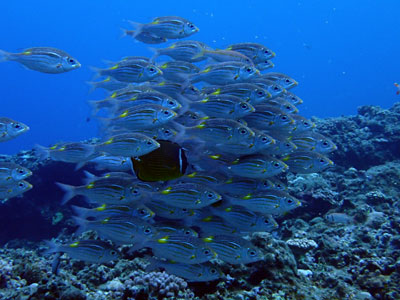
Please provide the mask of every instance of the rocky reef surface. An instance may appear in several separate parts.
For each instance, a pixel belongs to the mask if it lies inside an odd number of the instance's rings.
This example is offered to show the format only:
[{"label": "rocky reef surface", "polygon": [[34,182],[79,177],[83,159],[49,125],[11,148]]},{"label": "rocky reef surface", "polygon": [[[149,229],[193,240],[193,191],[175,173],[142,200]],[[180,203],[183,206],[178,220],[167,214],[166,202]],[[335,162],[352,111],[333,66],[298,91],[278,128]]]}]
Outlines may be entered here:
[{"label": "rocky reef surface", "polygon": [[75,172],[72,165],[47,161],[39,162],[32,151],[24,151],[13,157],[1,156],[0,160],[11,160],[31,169],[34,173],[30,182],[35,186],[21,198],[14,198],[0,205],[0,299],[64,300],[97,299],[230,299],[234,300],[255,299],[308,299],[312,300],[357,299],[400,299],[400,103],[396,103],[391,109],[384,109],[374,106],[360,106],[357,115],[325,119],[313,119],[321,133],[331,138],[339,148],[331,157],[335,163],[334,167],[320,174],[288,175],[289,192],[303,201],[303,206],[278,221],[280,226],[276,232],[254,234],[251,238],[252,242],[263,250],[266,255],[263,261],[243,266],[233,266],[217,261],[226,276],[225,280],[203,283],[188,283],[178,277],[162,272],[145,272],[147,250],[142,250],[134,256],[128,254],[128,249],[122,249],[124,256],[122,260],[102,265],[89,264],[67,258],[61,261],[59,275],[51,273],[52,258],[41,255],[45,247],[42,241],[56,236],[66,241],[75,229],[70,219],[72,213],[68,206],[60,206],[62,192],[54,185],[54,181],[80,183],[80,173]]}]

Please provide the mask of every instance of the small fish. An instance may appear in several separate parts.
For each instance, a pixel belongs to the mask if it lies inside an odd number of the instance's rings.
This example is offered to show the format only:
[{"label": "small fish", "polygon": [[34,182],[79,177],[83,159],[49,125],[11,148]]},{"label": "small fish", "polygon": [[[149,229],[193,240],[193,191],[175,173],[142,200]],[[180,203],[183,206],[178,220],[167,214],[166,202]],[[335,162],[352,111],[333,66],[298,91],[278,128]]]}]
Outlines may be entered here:
[{"label": "small fish", "polygon": [[138,178],[143,181],[166,181],[180,177],[185,173],[188,166],[188,163],[184,149],[178,144],[170,141],[162,140],[158,140],[160,147],[153,151],[145,155],[138,157],[131,157],[134,172]]},{"label": "small fish", "polygon": [[204,87],[202,91],[206,94],[211,95],[230,95],[238,97],[247,102],[253,105],[256,105],[266,101],[272,97],[270,93],[254,84],[248,83],[236,83],[220,86]]},{"label": "small fish", "polygon": [[172,125],[168,124],[166,124],[165,126],[148,129],[139,129],[129,130],[129,132],[135,132],[142,133],[145,135],[150,137],[155,140],[169,140],[173,141],[179,133]]},{"label": "small fish", "polygon": [[201,96],[200,92],[197,88],[190,84],[186,84],[175,82],[167,81],[163,81],[161,82],[153,83],[152,81],[149,86],[149,87],[161,93],[167,94],[169,96],[180,101],[181,97],[185,97],[184,98],[192,101],[199,100]]},{"label": "small fish", "polygon": [[164,269],[168,273],[180,277],[184,278],[188,282],[207,282],[219,279],[223,277],[222,271],[218,268],[210,263],[196,264],[186,264],[182,263],[170,262],[159,260],[153,258],[150,259],[150,263],[146,268],[146,273],[160,268]]},{"label": "small fish", "polygon": [[301,206],[301,202],[297,199],[285,192],[271,189],[272,190],[265,190],[260,193],[254,194],[249,194],[242,197],[228,197],[227,200],[232,204],[242,206],[249,210],[262,214],[267,214],[276,216],[280,216],[285,214],[291,210]]},{"label": "small fish", "polygon": [[79,142],[68,142],[64,143],[56,144],[48,148],[38,145],[35,146],[35,150],[37,154],[42,160],[49,158],[54,161],[60,161],[68,163],[77,163],[77,170],[86,163],[91,160],[101,155],[101,154],[95,151],[95,145],[87,144]]},{"label": "small fish", "polygon": [[199,55],[203,56],[203,55],[207,57],[212,59],[217,62],[230,62],[235,61],[244,63],[249,65],[253,65],[253,61],[251,59],[244,55],[239,52],[228,50],[218,50],[220,49],[214,50],[210,50],[204,49],[203,53],[199,54]]},{"label": "small fish", "polygon": [[335,165],[331,160],[323,155],[316,152],[315,151],[311,152],[296,151],[281,159],[289,166],[289,171],[295,173],[304,174],[320,172],[331,166]]},{"label": "small fish", "polygon": [[275,57],[275,53],[266,47],[260,44],[254,43],[239,43],[231,45],[226,49],[229,50],[235,51],[239,52],[248,57],[252,60],[254,64],[262,63],[271,58]]},{"label": "small fish", "polygon": [[235,119],[241,118],[255,111],[254,107],[250,104],[238,97],[230,95],[209,95],[201,100],[193,102],[189,105],[191,109],[195,109],[201,111],[210,117],[220,118]]},{"label": "small fish", "polygon": [[170,219],[174,220],[177,219],[181,220],[187,217],[193,216],[195,213],[195,211],[191,209],[185,208],[181,208],[174,206],[168,204],[163,201],[156,199],[151,199],[150,201],[145,204],[154,212],[156,216],[161,217],[166,219]]},{"label": "small fish", "polygon": [[[198,233],[193,229],[189,227],[174,227],[175,224],[171,222],[163,222],[158,224],[158,226],[156,226],[157,234],[161,237],[162,237],[169,234],[182,234],[188,236],[194,237],[198,238]],[[171,223],[174,225],[170,226],[166,223]]]},{"label": "small fish", "polygon": [[283,156],[293,152],[297,150],[297,145],[290,140],[285,138],[277,138],[279,139],[275,139],[276,143],[274,146],[269,149],[268,150],[268,154]]},{"label": "small fish", "polygon": [[177,110],[183,106],[176,100],[165,94],[157,92],[142,92],[135,95],[128,99],[121,100],[111,99],[109,100],[112,104],[114,111],[119,110],[124,110],[134,106],[148,104],[154,104],[159,105],[172,110]]},{"label": "small fish", "polygon": [[281,97],[277,97],[268,100],[267,105],[274,106],[286,113],[289,114],[296,114],[298,113],[298,109],[292,104],[288,101]]},{"label": "small fish", "polygon": [[[125,100],[130,99],[135,96],[141,93],[150,92],[156,92],[153,89],[145,84],[141,85],[127,84],[127,86],[123,88],[117,90],[112,93],[109,98],[111,98],[119,100]],[[105,99],[108,100],[110,99]]]},{"label": "small fish", "polygon": [[24,133],[28,131],[30,128],[26,125],[20,122],[11,119],[6,117],[0,117],[0,142],[3,142],[11,140]]},{"label": "small fish", "polygon": [[99,88],[104,89],[108,91],[113,91],[121,89],[127,86],[127,83],[121,82],[109,76],[105,79],[101,81],[97,81],[87,82],[91,87],[91,91],[92,91]]},{"label": "small fish", "polygon": [[305,131],[300,133],[292,135],[289,139],[294,143],[295,143],[299,151],[315,151],[322,154],[331,152],[336,150],[337,146],[328,138],[316,132],[312,131]]},{"label": "small fish", "polygon": [[324,218],[331,223],[339,224],[343,224],[347,225],[352,224],[355,222],[354,218],[344,213],[329,213],[325,215]]},{"label": "small fish", "polygon": [[200,230],[202,236],[204,236],[212,234],[217,235],[221,235],[225,234],[232,235],[239,233],[240,231],[236,226],[226,222],[224,219],[218,216],[210,214],[204,213],[199,213],[197,217],[192,217],[188,225],[196,227]]},{"label": "small fish", "polygon": [[246,264],[258,261],[263,258],[262,252],[258,249],[250,242],[242,238],[237,236],[223,235],[216,235],[203,238],[206,243],[212,250],[216,252],[218,258],[222,260],[231,264]]},{"label": "small fish", "polygon": [[261,77],[255,77],[250,79],[250,82],[264,89],[270,93],[271,95],[271,99],[281,96],[286,90],[283,87],[271,80],[266,79]]},{"label": "small fish", "polygon": [[124,204],[136,201],[142,197],[146,190],[140,185],[132,181],[121,178],[109,177],[111,178],[103,178],[95,179],[94,181],[82,186],[73,186],[61,183],[56,183],[65,193],[62,203],[63,205],[76,196],[80,195],[88,198],[90,202],[110,204]]},{"label": "small fish", "polygon": [[238,177],[234,176],[235,177],[228,177],[218,185],[215,188],[216,191],[220,193],[229,195],[240,196],[252,193],[261,192],[265,190],[269,190],[271,187],[271,182],[268,180],[260,180],[249,178],[242,177]]},{"label": "small fish", "polygon": [[187,37],[192,35],[198,32],[199,28],[189,21],[181,17],[173,16],[166,16],[164,17],[158,17],[153,19],[151,23],[143,24],[138,24],[135,37],[144,33],[149,34],[163,38],[168,39],[179,39]]},{"label": "small fish", "polygon": [[304,117],[300,115],[296,114],[291,114],[290,117],[294,120],[295,128],[295,133],[301,133],[307,131],[309,131],[316,127],[315,123]]},{"label": "small fish", "polygon": [[106,218],[111,217],[131,217],[140,218],[144,220],[150,219],[154,216],[154,212],[144,205],[140,204],[136,205],[116,205],[104,204],[94,208],[89,208],[74,206],[70,206],[80,219],[84,219],[93,218],[97,220]]},{"label": "small fish", "polygon": [[159,105],[153,104],[144,104],[131,107],[125,110],[117,111],[114,117],[102,120],[105,127],[116,128],[123,128],[128,130],[141,129],[149,129],[158,127],[163,125],[176,117],[177,113],[169,109]]},{"label": "small fish", "polygon": [[255,112],[244,117],[243,119],[248,123],[249,127],[253,127],[262,130],[273,130],[290,131],[295,128],[295,122],[291,115],[288,114],[273,106],[265,105],[257,105]]},{"label": "small fish", "polygon": [[159,56],[165,55],[170,57],[175,60],[188,62],[192,63],[201,61],[207,58],[204,56],[199,56],[199,53],[203,53],[204,49],[212,49],[204,43],[197,41],[186,40],[188,41],[179,41],[174,43],[167,48],[159,49],[155,50],[156,52],[153,58],[154,59]]},{"label": "small fish", "polygon": [[102,155],[91,160],[88,162],[95,164],[95,169],[98,170],[104,170],[122,172],[130,171],[132,167],[130,158],[127,157],[115,156]]},{"label": "small fish", "polygon": [[32,175],[32,173],[30,170],[19,165],[11,162],[0,162],[0,186],[9,185],[16,182],[23,180]]},{"label": "small fish", "polygon": [[264,60],[264,61],[256,63],[255,66],[258,70],[263,71],[274,67],[275,66],[273,62],[269,60]]},{"label": "small fish", "polygon": [[65,253],[72,258],[75,259],[91,263],[105,263],[113,260],[120,259],[122,256],[117,249],[112,246],[108,243],[98,240],[81,240],[68,244],[58,245],[52,242],[47,241],[47,245],[49,248],[46,252],[46,254],[59,253]]},{"label": "small fish", "polygon": [[29,183],[23,180],[20,181],[11,183],[7,185],[3,186],[0,185],[0,200],[5,200],[19,196],[31,189],[33,186]]},{"label": "small fish", "polygon": [[303,103],[303,100],[299,97],[292,93],[292,92],[286,90],[278,97],[281,97],[289,102],[293,105],[296,106]]},{"label": "small fish", "polygon": [[213,143],[219,143],[228,142],[232,143],[239,142],[248,141],[255,136],[255,133],[248,127],[240,123],[233,120],[218,118],[214,119],[208,119],[204,120],[196,126],[186,128],[185,131],[188,136],[194,136],[199,138],[206,142]]},{"label": "small fish", "polygon": [[126,134],[121,134],[115,135],[111,137],[106,141],[96,145],[96,151],[100,152],[104,152],[109,155],[129,157],[132,156],[141,156],[149,153],[160,147],[160,144],[155,140],[142,134],[138,133],[128,133]]},{"label": "small fish", "polygon": [[159,66],[163,73],[163,78],[170,81],[177,82],[181,82],[185,80],[189,75],[198,73],[200,70],[199,68],[191,63],[183,61],[175,61],[177,60],[173,61],[166,62],[160,65]]},{"label": "small fish", "polygon": [[270,73],[263,74],[260,76],[264,78],[275,82],[281,86],[285,89],[290,89],[298,85],[298,82],[285,74],[276,72],[268,72]]},{"label": "small fish", "polygon": [[222,85],[241,82],[248,80],[251,78],[256,77],[260,74],[258,70],[254,67],[240,62],[225,62],[209,65],[208,67],[196,74],[194,74],[189,78],[191,83],[204,82],[215,85]]},{"label": "small fish", "polygon": [[156,229],[141,218],[134,217],[118,216],[108,217],[104,219],[90,221],[73,216],[75,222],[79,227],[78,234],[88,230],[93,230],[97,232],[100,237],[111,240],[118,245],[129,244],[135,244],[135,246],[142,245],[148,240],[156,236]]},{"label": "small fish", "polygon": [[175,184],[164,189],[158,192],[153,193],[153,198],[163,201],[168,204],[176,207],[192,209],[199,209],[221,200],[221,196],[210,188],[196,184],[190,183],[182,183],[178,184]]},{"label": "small fish", "polygon": [[156,257],[163,258],[174,261],[179,263],[192,264],[197,264],[201,263],[206,262],[215,257],[215,253],[208,244],[203,241],[199,238],[197,238],[183,234],[171,234],[161,237],[157,237],[155,240],[145,243],[145,246],[150,247]]},{"label": "small fish", "polygon": [[279,227],[278,225],[271,215],[264,215],[248,210],[241,206],[235,206],[229,206],[215,208],[212,208],[212,213],[221,217],[229,224],[238,228],[242,232],[269,232]]},{"label": "small fish", "polygon": [[22,53],[9,53],[0,49],[0,60],[11,61],[15,61],[22,64],[26,67],[32,70],[37,71],[44,73],[55,74],[62,73],[77,69],[81,67],[81,65],[76,59],[72,57],[67,53],[62,50],[54,48],[48,47],[35,47],[24,50]]},{"label": "small fish", "polygon": [[398,83],[394,83],[394,87],[395,86],[397,90],[396,91],[396,95],[400,95],[400,85]]},{"label": "small fish", "polygon": [[226,168],[233,174],[243,177],[247,177],[257,179],[265,179],[279,174],[286,171],[288,167],[285,163],[275,158],[266,156],[256,155],[242,157],[237,159]]},{"label": "small fish", "polygon": [[134,82],[138,83],[147,81],[162,75],[162,71],[152,63],[146,62],[139,60],[127,60],[125,61],[121,61],[113,66],[107,69],[93,69],[101,76],[110,76],[119,81],[129,83]]},{"label": "small fish", "polygon": [[167,39],[163,37],[158,36],[150,32],[139,32],[138,34],[137,30],[129,30],[123,29],[123,36],[130,36],[137,40],[146,44],[159,44],[167,42]]}]

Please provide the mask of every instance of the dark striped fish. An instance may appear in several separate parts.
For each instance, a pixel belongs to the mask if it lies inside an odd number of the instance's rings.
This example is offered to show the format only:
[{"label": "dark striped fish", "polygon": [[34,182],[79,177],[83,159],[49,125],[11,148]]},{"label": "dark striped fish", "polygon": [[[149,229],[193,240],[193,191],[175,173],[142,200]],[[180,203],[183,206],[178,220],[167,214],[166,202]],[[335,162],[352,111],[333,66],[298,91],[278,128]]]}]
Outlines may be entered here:
[{"label": "dark striped fish", "polygon": [[252,59],[253,63],[256,64],[264,62],[264,61],[272,58],[275,57],[275,53],[266,47],[260,44],[256,43],[236,43],[238,44],[233,44],[228,47],[227,46],[227,50],[230,50],[239,52]]}]

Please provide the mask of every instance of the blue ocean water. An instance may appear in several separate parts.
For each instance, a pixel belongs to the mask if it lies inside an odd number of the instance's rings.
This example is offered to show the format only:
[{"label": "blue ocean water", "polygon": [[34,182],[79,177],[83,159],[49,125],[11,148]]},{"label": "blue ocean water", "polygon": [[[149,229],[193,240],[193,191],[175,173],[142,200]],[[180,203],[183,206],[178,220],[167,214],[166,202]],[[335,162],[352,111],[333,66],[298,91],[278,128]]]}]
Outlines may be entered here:
[{"label": "blue ocean water", "polygon": [[82,63],[82,68],[68,73],[56,75],[43,74],[26,69],[13,62],[0,63],[0,85],[1,105],[0,114],[28,124],[32,128],[29,132],[14,140],[0,145],[0,153],[7,154],[30,148],[35,144],[47,145],[60,141],[75,141],[97,136],[96,122],[88,119],[90,112],[87,100],[100,99],[104,95],[100,92],[89,94],[89,87],[85,82],[92,80],[94,73],[89,66],[105,67],[104,59],[114,61],[126,55],[153,55],[148,45],[135,42],[129,38],[121,38],[122,32],[119,28],[130,28],[128,21],[147,22],[156,16],[179,15],[192,21],[200,28],[200,32],[192,37],[217,48],[237,42],[252,41],[264,44],[277,53],[275,71],[286,73],[300,82],[294,92],[306,101],[300,108],[302,115],[323,117],[355,114],[357,106],[372,104],[387,107],[398,100],[393,83],[399,80],[400,62],[398,58],[400,51],[400,42],[398,38],[398,15],[400,4],[397,0],[377,1],[296,1],[292,0],[274,1],[138,1],[117,0],[111,1],[33,1],[21,0],[2,3],[0,15],[0,48],[13,53],[32,46],[50,46],[65,50]]}]

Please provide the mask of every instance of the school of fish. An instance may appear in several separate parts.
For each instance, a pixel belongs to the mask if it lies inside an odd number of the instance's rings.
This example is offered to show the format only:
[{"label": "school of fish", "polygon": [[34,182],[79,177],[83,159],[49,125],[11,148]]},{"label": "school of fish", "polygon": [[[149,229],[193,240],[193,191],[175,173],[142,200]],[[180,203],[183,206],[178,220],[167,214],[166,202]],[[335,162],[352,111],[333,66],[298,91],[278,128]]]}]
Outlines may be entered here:
[{"label": "school of fish", "polygon": [[[302,205],[301,201],[289,194],[282,180],[288,172],[299,174],[321,172],[334,163],[326,156],[337,148],[329,138],[318,133],[313,122],[298,114],[298,107],[303,101],[291,91],[299,83],[287,75],[270,71],[275,53],[264,45],[248,42],[233,44],[223,49],[214,49],[200,41],[184,39],[155,50],[154,57],[128,56],[103,69],[93,68],[102,80],[91,82],[92,88],[106,90],[107,96],[103,99],[90,102],[101,129],[101,139],[97,143],[67,142],[48,147],[36,146],[39,157],[76,164],[78,169],[89,164],[104,175],[86,173],[86,178],[79,187],[64,183],[55,183],[66,193],[61,203],[65,204],[78,195],[87,199],[87,207],[72,206],[79,233],[89,230],[95,231],[102,240],[77,240],[60,246],[48,241],[49,253],[57,253],[53,268],[56,273],[61,253],[67,253],[70,257],[94,263],[101,263],[120,258],[119,245],[130,245],[130,252],[146,247],[151,249],[154,257],[149,257],[148,270],[163,269],[190,282],[215,280],[225,276],[213,261],[218,259],[234,265],[252,263],[263,259],[263,251],[252,244],[247,237],[255,232],[271,232],[279,226],[276,220]],[[146,24],[133,23],[134,29],[125,31],[125,35],[145,44],[161,44],[173,39],[188,38],[200,30],[196,25],[182,17],[166,16],[156,18]],[[28,49],[17,55],[0,50],[3,60],[16,61],[33,70],[54,74],[74,70],[81,66],[77,60],[61,50],[43,47]],[[17,165],[4,163],[0,165],[0,198],[10,198],[32,187],[24,179],[31,175],[30,171]],[[27,125],[5,118],[0,118],[0,142],[8,140],[28,130]]]}]

